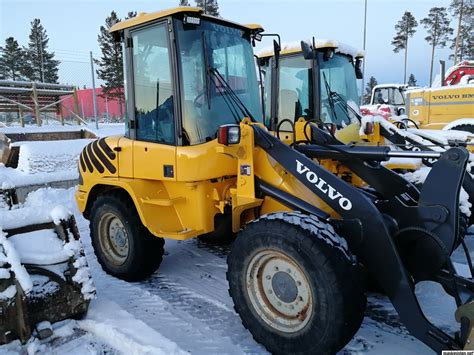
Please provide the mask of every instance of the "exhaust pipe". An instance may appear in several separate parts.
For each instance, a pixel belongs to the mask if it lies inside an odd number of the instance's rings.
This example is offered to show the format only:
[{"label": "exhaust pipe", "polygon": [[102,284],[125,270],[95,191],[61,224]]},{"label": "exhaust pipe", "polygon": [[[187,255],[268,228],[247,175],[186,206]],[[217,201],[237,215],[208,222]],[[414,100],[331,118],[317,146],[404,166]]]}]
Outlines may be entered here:
[{"label": "exhaust pipe", "polygon": [[441,82],[441,86],[445,86],[445,62],[444,60],[440,60],[440,70]]}]

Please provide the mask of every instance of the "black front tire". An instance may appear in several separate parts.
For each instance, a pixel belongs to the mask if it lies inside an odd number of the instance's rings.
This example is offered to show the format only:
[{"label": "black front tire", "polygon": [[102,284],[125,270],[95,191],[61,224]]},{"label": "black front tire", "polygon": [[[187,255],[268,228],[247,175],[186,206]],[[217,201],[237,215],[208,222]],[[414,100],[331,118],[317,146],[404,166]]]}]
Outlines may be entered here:
[{"label": "black front tire", "polygon": [[[335,234],[331,226],[312,217],[297,212],[269,214],[251,223],[240,232],[229,253],[227,278],[229,282],[229,292],[234,302],[235,309],[241,317],[243,325],[251,332],[256,341],[264,345],[271,353],[282,354],[294,353],[301,354],[333,354],[343,348],[358,330],[363,319],[366,303],[363,285],[355,259],[351,254],[344,240]],[[296,274],[295,280],[304,279],[303,283],[297,280],[297,298],[291,298],[295,295],[291,281],[287,289],[279,291],[278,287],[269,291],[264,291],[280,271],[271,276],[265,268],[271,265],[285,265],[285,260],[289,260],[289,265],[295,265],[296,271],[286,267],[288,274],[282,280]],[[294,299],[305,300],[299,294],[302,283],[311,300],[303,313],[298,313],[296,319],[302,322],[300,328],[297,321],[292,319],[294,327],[280,327],[288,319],[286,312],[278,313],[282,304],[291,308]],[[266,251],[270,255],[282,255],[281,261],[258,261],[265,265],[259,273],[253,273],[255,260],[264,260]],[[254,295],[259,293],[264,303],[262,307],[257,307]],[[277,318],[266,317],[267,310],[277,310]],[[271,295],[286,295],[282,299]],[[270,280],[265,284],[264,278]],[[257,283],[258,287],[250,286]]]},{"label": "black front tire", "polygon": [[[157,270],[161,264],[164,252],[164,239],[154,236],[150,232],[142,223],[134,205],[127,193],[117,190],[105,194],[99,195],[92,205],[90,216],[90,230],[92,245],[97,258],[104,271],[118,278],[128,281],[138,281],[147,277]],[[104,239],[100,239],[106,237],[101,226],[105,218],[110,218],[111,215],[122,225],[124,238],[127,244],[128,252],[124,252],[120,259],[115,256],[113,252],[104,247]]]}]

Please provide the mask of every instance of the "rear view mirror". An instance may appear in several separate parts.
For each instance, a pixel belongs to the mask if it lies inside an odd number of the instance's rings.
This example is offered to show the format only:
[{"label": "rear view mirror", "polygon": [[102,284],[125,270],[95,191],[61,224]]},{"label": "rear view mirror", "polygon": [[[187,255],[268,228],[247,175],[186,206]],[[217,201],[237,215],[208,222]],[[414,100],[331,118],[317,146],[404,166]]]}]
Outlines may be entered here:
[{"label": "rear view mirror", "polygon": [[314,52],[310,45],[306,42],[305,41],[301,41],[301,47],[303,54],[304,58],[307,60],[314,59],[315,57]]},{"label": "rear view mirror", "polygon": [[357,79],[362,79],[363,77],[363,73],[361,68],[362,66],[362,59],[360,58],[356,58],[355,67],[355,74]]}]

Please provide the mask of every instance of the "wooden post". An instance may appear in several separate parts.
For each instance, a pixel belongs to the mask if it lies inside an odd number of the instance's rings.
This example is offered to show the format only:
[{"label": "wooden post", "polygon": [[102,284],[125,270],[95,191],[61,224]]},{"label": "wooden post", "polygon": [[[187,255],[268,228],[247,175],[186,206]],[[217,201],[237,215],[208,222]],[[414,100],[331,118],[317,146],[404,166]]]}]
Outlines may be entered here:
[{"label": "wooden post", "polygon": [[76,120],[78,125],[82,124],[81,123],[81,119],[80,121],[79,118],[77,118],[78,115],[80,118],[79,111],[79,103],[78,99],[77,92],[76,88],[74,88],[73,99],[74,97],[74,108],[76,116],[77,119]]},{"label": "wooden post", "polygon": [[36,84],[37,83],[33,82],[32,89],[32,96],[34,103],[34,109],[36,121],[38,126],[42,126],[42,122],[40,114],[38,99],[37,93]]},{"label": "wooden post", "polygon": [[58,114],[60,115],[60,119],[61,125],[65,126],[64,125],[64,119],[62,107],[61,102],[58,102],[56,105],[56,119]]},{"label": "wooden post", "polygon": [[20,118],[19,116],[21,127],[24,127],[25,124],[24,123],[23,110],[21,106],[18,106],[19,114]]}]

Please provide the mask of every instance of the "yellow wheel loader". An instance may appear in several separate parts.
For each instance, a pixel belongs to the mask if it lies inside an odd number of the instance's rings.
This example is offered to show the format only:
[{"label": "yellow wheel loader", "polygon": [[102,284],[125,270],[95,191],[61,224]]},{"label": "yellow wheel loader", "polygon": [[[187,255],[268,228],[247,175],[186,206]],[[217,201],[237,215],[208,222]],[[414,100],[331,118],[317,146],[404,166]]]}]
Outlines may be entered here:
[{"label": "yellow wheel loader", "polygon": [[[329,127],[336,138],[346,143],[365,145],[390,146],[394,149],[412,151],[444,151],[451,146],[467,145],[468,133],[460,132],[441,132],[408,128],[409,122],[405,121],[391,122],[380,117],[362,117],[358,109],[357,79],[363,77],[360,68],[364,55],[362,51],[334,40],[323,40],[312,38],[314,40],[284,44],[275,43],[274,49],[265,49],[258,54],[258,63],[263,78],[262,95],[264,102],[265,126],[289,142],[307,139],[308,125],[312,124]],[[436,159],[397,159],[384,162],[384,166],[401,173],[412,172],[424,166],[432,167]],[[361,187],[367,184],[353,174],[348,174],[348,169],[337,161],[325,160],[320,162],[327,169],[344,178],[356,186]],[[467,174],[462,185],[469,196],[469,202],[474,205],[474,180],[471,175]],[[469,224],[474,224],[474,216],[469,219],[469,210],[461,214],[462,230],[466,231]]]},{"label": "yellow wheel loader", "polygon": [[[384,147],[360,147],[343,144],[315,125],[308,125],[307,139],[288,144],[267,130],[263,123],[252,45],[261,35],[262,28],[257,25],[243,25],[206,15],[198,8],[184,7],[155,13],[143,14],[114,26],[111,30],[123,43],[126,73],[127,129],[125,136],[110,137],[96,141],[85,148],[80,157],[81,182],[75,196],[79,209],[90,222],[91,236],[96,256],[106,272],[126,280],[142,279],[156,270],[161,262],[165,238],[182,240],[207,234],[219,229],[219,216],[230,215],[232,231],[238,233],[228,257],[229,291],[243,325],[272,353],[336,353],[351,339],[360,326],[366,302],[359,264],[363,264],[389,296],[403,323],[412,334],[436,351],[463,348],[469,336],[470,322],[470,300],[474,292],[474,282],[456,273],[450,257],[461,238],[458,231],[459,195],[469,154],[463,147],[454,147],[445,152],[392,152]],[[444,333],[426,318],[414,293],[415,284],[423,279],[439,282],[460,307],[457,315],[463,325],[458,335]],[[393,157],[429,157],[438,159],[420,191],[400,176],[379,164]],[[350,185],[315,161],[328,156],[339,161],[365,181],[372,188],[362,189]],[[438,186],[442,182],[447,188],[440,193]]]}]

